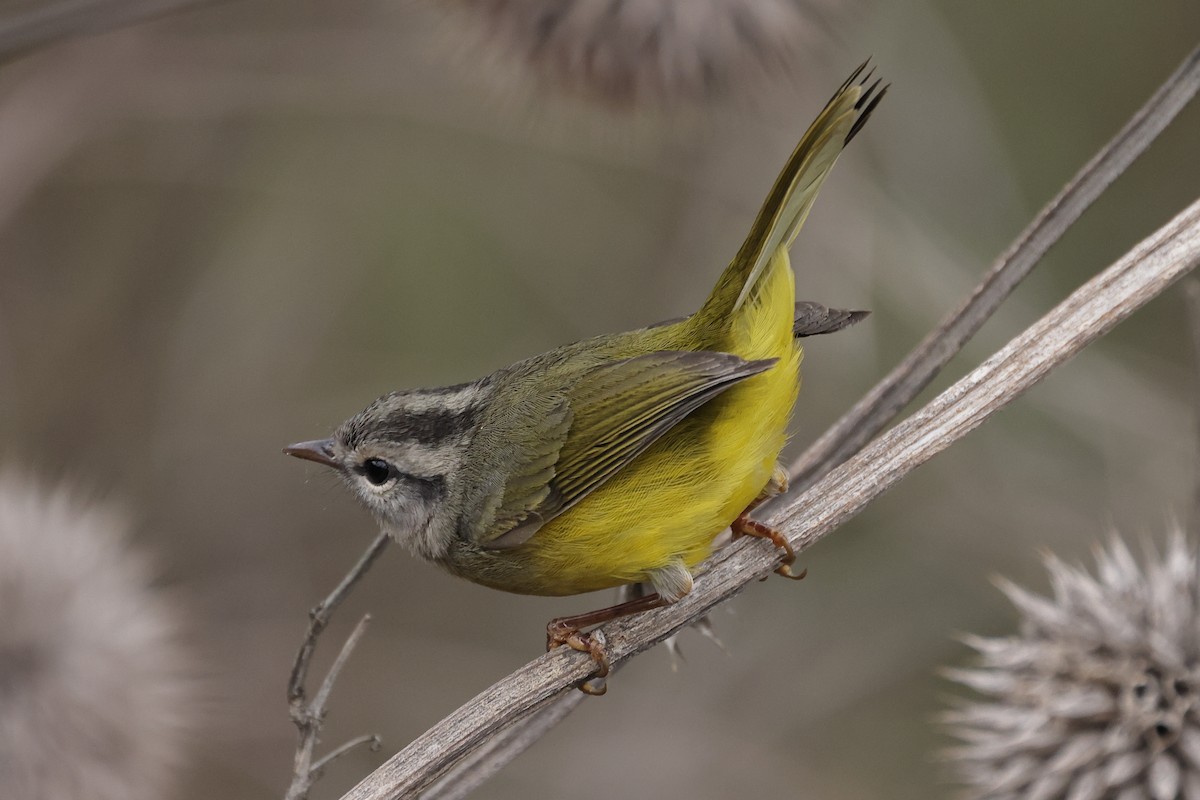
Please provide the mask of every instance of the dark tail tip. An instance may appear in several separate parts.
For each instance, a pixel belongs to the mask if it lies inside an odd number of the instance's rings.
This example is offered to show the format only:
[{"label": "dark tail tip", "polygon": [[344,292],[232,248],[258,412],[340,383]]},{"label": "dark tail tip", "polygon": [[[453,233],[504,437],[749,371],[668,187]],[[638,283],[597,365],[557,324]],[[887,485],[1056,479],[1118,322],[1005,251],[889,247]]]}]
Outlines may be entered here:
[{"label": "dark tail tip", "polygon": [[[890,83],[881,86],[882,79],[876,78],[874,82],[866,89],[855,105],[856,110],[860,112],[845,139],[845,143],[849,143],[861,130],[890,87]],[[873,68],[863,80],[864,86],[874,72]],[[862,70],[861,66],[852,79]]]},{"label": "dark tail tip", "polygon": [[797,338],[832,333],[855,324],[868,316],[871,312],[864,310],[854,310],[832,309],[811,301],[804,301],[796,303],[793,327],[793,335]]}]

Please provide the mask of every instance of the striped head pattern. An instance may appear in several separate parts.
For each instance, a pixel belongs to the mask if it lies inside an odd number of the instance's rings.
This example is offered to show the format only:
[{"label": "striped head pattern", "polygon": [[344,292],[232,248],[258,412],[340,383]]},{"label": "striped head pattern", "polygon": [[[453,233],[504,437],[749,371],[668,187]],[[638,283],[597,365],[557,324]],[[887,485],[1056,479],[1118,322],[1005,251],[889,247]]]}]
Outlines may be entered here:
[{"label": "striped head pattern", "polygon": [[484,381],[448,387],[395,392],[382,396],[342,424],[330,439],[294,444],[284,452],[336,468],[356,495],[379,521],[382,528],[423,558],[437,559],[444,555],[457,522],[447,502],[453,492],[455,478],[464,463],[468,447],[490,391]]}]

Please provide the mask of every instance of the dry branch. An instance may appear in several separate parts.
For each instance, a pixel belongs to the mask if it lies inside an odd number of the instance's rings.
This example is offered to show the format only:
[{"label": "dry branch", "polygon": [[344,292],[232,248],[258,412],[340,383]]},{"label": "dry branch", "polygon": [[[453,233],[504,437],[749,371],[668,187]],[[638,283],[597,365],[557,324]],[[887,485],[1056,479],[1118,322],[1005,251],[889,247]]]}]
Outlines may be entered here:
[{"label": "dry branch", "polygon": [[588,696],[580,692],[569,692],[557,696],[534,714],[500,732],[456,764],[421,796],[422,800],[461,800],[485,782],[574,710]]},{"label": "dry branch", "polygon": [[355,747],[366,744],[376,751],[382,742],[377,735],[364,735],[345,743],[314,762],[313,755],[319,740],[330,694],[338,676],[364,633],[370,617],[364,616],[350,634],[311,702],[307,701],[304,687],[310,663],[319,637],[336,609],[384,550],[391,539],[384,533],[380,533],[352,568],[329,595],[310,611],[310,622],[305,638],[297,654],[289,679],[287,693],[292,721],[296,725],[299,735],[294,761],[293,778],[285,796],[287,800],[304,800],[315,781],[319,779],[328,765]]},{"label": "dry branch", "polygon": [[[785,531],[797,551],[806,548],[845,522],[914,469],[941,452],[1200,263],[1200,204],[1199,200],[1109,268],[1092,279],[973,372],[799,496],[780,505],[767,521]],[[347,794],[343,800],[379,800],[413,796],[510,725],[539,710],[589,675],[595,666],[590,657],[562,648],[544,655],[490,687],[399,752]],[[602,626],[611,662],[618,664],[692,623],[760,577],[768,575],[779,563],[777,550],[768,544],[740,541],[712,556],[691,593],[673,605]]]},{"label": "dry branch", "polygon": [[310,621],[304,642],[297,654],[288,682],[288,701],[293,705],[305,699],[304,683],[307,676],[307,672],[317,640],[333,613],[354,586],[362,577],[387,546],[391,538],[381,532],[335,589],[309,613]]}]

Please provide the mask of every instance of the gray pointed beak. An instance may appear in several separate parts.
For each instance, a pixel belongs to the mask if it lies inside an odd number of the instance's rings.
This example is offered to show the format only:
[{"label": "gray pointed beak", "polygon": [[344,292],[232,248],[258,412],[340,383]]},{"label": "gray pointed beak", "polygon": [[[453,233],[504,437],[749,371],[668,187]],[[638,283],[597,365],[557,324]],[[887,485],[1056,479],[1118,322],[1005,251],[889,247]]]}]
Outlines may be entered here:
[{"label": "gray pointed beak", "polygon": [[298,458],[311,461],[337,469],[341,467],[340,463],[333,457],[332,445],[333,439],[322,439],[302,442],[290,445],[283,449],[284,453]]}]

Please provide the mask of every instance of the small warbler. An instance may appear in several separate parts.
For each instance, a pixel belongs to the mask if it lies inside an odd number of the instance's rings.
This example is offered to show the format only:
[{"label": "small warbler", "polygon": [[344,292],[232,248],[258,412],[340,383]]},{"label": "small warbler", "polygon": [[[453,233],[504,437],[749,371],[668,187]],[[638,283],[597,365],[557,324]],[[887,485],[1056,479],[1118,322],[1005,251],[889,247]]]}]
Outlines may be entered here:
[{"label": "small warbler", "polygon": [[609,619],[676,601],[692,590],[693,572],[723,530],[770,539],[783,551],[779,573],[791,577],[794,554],[783,535],[746,515],[756,504],[786,488],[786,474],[776,465],[799,388],[800,337],[837,331],[865,316],[866,312],[833,310],[812,302],[796,303],[788,250],[843,147],[859,132],[887,89],[860,79],[865,63],[842,85],[803,136],[774,185],[744,243],[699,311],[680,320],[569,344],[503,368],[472,382],[442,388],[399,391],[384,395],[342,424],[330,438],[291,445],[283,452],[335,468],[386,531],[416,554],[463,578],[500,590],[537,595],[568,595],[639,582],[649,582],[656,592],[608,609],[550,622],[548,646],[564,644],[591,654],[598,664],[595,679],[580,685],[586,692],[601,693],[608,666],[602,645],[581,631]]}]

